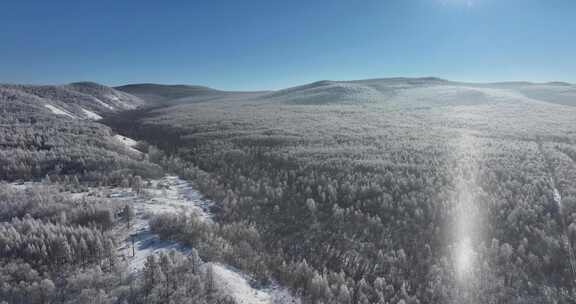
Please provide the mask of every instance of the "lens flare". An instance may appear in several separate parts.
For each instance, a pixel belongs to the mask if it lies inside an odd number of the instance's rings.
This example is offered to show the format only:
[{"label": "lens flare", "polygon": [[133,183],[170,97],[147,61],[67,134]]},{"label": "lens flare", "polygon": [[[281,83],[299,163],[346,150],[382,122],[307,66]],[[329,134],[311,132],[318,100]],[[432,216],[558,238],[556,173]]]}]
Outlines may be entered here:
[{"label": "lens flare", "polygon": [[474,303],[474,291],[478,286],[479,275],[478,271],[481,258],[476,250],[481,234],[482,213],[479,198],[482,192],[478,179],[480,161],[482,157],[478,140],[474,132],[461,131],[460,136],[455,137],[453,144],[454,161],[451,168],[454,184],[454,189],[451,200],[453,205],[452,213],[449,219],[450,227],[448,231],[450,240],[450,255],[456,289],[452,291],[450,298],[446,299],[446,303]]},{"label": "lens flare", "polygon": [[475,252],[472,246],[472,243],[469,237],[464,237],[456,247],[455,254],[455,263],[456,273],[460,282],[465,279],[471,274],[473,266]]}]

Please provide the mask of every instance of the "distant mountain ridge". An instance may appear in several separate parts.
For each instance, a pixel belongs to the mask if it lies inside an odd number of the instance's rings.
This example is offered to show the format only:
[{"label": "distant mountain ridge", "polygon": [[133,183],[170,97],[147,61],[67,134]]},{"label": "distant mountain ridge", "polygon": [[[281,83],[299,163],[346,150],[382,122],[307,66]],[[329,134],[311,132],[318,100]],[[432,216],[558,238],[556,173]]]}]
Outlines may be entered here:
[{"label": "distant mountain ridge", "polygon": [[521,82],[475,83],[458,82],[433,77],[426,77],[422,78],[385,78],[344,81],[336,81],[324,80],[276,91],[260,96],[261,99],[280,103],[308,105],[335,104],[361,104],[365,103],[384,104],[400,108],[412,108],[442,106],[484,104],[507,102],[528,102],[541,101],[576,106],[576,86],[568,83],[560,82],[539,83]]},{"label": "distant mountain ridge", "polygon": [[148,103],[169,105],[205,102],[235,102],[246,101],[250,102],[301,105],[358,104],[372,104],[390,106],[396,108],[424,108],[442,106],[504,103],[546,102],[576,106],[576,86],[565,82],[534,83],[522,81],[486,83],[472,83],[452,81],[435,77],[407,78],[401,77],[341,81],[323,80],[288,88],[272,91],[248,92],[235,92],[219,90],[203,86],[185,85],[165,85],[146,83],[121,86],[115,89],[137,96]]},{"label": "distant mountain ridge", "polygon": [[166,103],[170,101],[177,100],[185,97],[196,96],[202,96],[206,97],[223,94],[223,91],[218,90],[203,86],[189,85],[167,85],[148,83],[144,83],[140,84],[132,84],[116,87],[116,89],[148,101],[154,103]]},{"label": "distant mountain ridge", "polygon": [[476,83],[457,82],[434,77],[412,78],[398,77],[343,81],[324,80],[279,90],[247,92],[225,91],[198,85],[167,85],[150,83],[132,84],[112,88],[92,82],[78,82],[65,85],[34,85],[0,84],[0,101],[14,99],[24,100],[37,110],[69,118],[97,120],[105,116],[122,111],[151,106],[165,106],[192,103],[211,102],[241,102],[296,105],[361,104],[385,105],[400,109],[423,108],[442,106],[529,102],[545,102],[576,106],[576,85],[562,82],[535,83],[518,81],[514,82]]},{"label": "distant mountain ridge", "polygon": [[191,103],[220,100],[250,98],[261,95],[268,92],[245,92],[225,91],[219,90],[204,86],[194,85],[168,85],[148,83],[143,83],[139,84],[132,84],[115,87],[116,90],[131,94],[140,98],[151,104],[172,104]]}]

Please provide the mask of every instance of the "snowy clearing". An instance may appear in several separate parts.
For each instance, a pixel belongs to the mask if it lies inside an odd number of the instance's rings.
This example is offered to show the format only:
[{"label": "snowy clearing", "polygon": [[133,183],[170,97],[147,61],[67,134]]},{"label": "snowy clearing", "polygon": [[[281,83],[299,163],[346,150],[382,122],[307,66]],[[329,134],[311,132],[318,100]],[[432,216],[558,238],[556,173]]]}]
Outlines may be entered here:
[{"label": "snowy clearing", "polygon": [[[128,189],[118,189],[109,195],[131,204],[134,208],[135,216],[130,230],[125,232],[126,236],[124,243],[119,249],[120,256],[125,259],[131,272],[137,272],[143,268],[148,255],[175,250],[185,254],[190,252],[191,248],[174,241],[162,240],[150,231],[148,223],[148,217],[153,214],[173,213],[182,214],[194,214],[208,223],[214,222],[208,208],[213,203],[205,198],[188,182],[176,176],[166,176],[161,179],[151,181],[151,185],[145,189],[145,194],[138,196]],[[225,265],[217,263],[205,263],[204,268],[208,265],[213,265],[217,287],[223,292],[230,295],[240,304],[300,303],[298,299],[293,298],[287,290],[276,287],[265,289],[257,289],[250,286],[250,278],[239,271]],[[135,244],[132,249],[132,240]],[[134,249],[134,256],[131,255]]]},{"label": "snowy clearing", "polygon": [[71,118],[76,118],[75,116],[68,112],[54,106],[49,104],[45,104],[46,109],[47,108],[53,113],[57,115],[62,115],[67,116]]},{"label": "snowy clearing", "polygon": [[217,288],[234,298],[238,304],[260,304],[271,303],[271,294],[266,291],[252,288],[244,277],[236,271],[233,270],[219,263],[210,263],[213,267]]},{"label": "snowy clearing", "polygon": [[[211,221],[211,215],[207,212],[210,202],[206,201],[189,183],[175,176],[167,176],[161,179],[151,181],[151,187],[146,188],[145,194],[139,197],[129,190],[119,190],[111,194],[114,197],[121,199],[128,199],[128,203],[132,203],[135,213],[135,217],[125,240],[124,245],[119,248],[122,256],[127,260],[130,271],[135,272],[143,268],[147,256],[154,254],[175,250],[185,253],[190,252],[189,248],[177,242],[172,241],[160,240],[157,235],[150,232],[148,222],[149,215],[168,213],[183,214],[194,214],[207,221]],[[134,256],[132,256],[132,241],[134,241]]]}]

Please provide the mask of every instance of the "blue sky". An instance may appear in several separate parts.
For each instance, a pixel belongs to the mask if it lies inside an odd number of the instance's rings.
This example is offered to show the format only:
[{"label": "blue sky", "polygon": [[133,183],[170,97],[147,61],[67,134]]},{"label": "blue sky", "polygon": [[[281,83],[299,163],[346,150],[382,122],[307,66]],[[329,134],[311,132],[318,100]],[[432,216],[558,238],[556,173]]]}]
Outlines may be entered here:
[{"label": "blue sky", "polygon": [[436,76],[455,80],[478,81],[522,80],[541,81],[554,80],[576,82],[576,0],[347,0],[302,0],[280,1],[271,0],[151,1],[124,1],[20,0],[3,2],[0,14],[0,82],[19,83],[61,83],[83,80],[90,80],[112,85],[141,82],[201,84],[223,89],[251,90],[280,88],[323,79],[354,79],[402,76]]}]

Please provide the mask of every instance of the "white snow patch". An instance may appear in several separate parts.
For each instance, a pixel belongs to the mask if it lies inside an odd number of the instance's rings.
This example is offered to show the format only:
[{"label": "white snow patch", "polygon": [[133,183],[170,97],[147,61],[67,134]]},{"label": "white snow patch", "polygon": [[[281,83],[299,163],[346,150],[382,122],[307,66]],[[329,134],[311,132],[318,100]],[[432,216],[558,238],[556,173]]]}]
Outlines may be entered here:
[{"label": "white snow patch", "polygon": [[[148,256],[174,250],[184,253],[188,253],[191,249],[175,241],[162,240],[156,235],[152,233],[149,229],[147,220],[142,220],[142,211],[141,209],[135,212],[136,218],[132,228],[132,232],[127,238],[123,246],[118,249],[123,253],[123,255],[127,260],[129,272],[137,272],[143,269]],[[134,254],[132,257],[132,238],[134,242]]]},{"label": "white snow patch", "polygon": [[115,135],[114,134],[114,139],[115,139],[119,142],[124,145],[130,150],[139,154],[143,153],[142,152],[134,148],[138,143],[137,141],[128,137],[123,136],[119,134]]},{"label": "white snow patch", "polygon": [[15,182],[8,184],[11,185],[15,190],[22,191],[26,190],[39,183],[36,182],[33,182],[29,181],[23,182],[23,181],[21,182]]},{"label": "white snow patch", "polygon": [[288,289],[278,287],[275,283],[270,288],[262,289],[257,289],[252,287],[249,282],[250,278],[241,272],[231,267],[218,263],[207,263],[207,265],[211,265],[214,272],[216,286],[220,291],[233,297],[238,304],[301,304],[300,300],[292,296]]},{"label": "white snow patch", "polygon": [[84,112],[84,113],[89,119],[98,120],[102,119],[102,117],[96,113],[93,112],[83,108],[80,109]]},{"label": "white snow patch", "polygon": [[246,278],[239,273],[219,263],[210,263],[213,269],[216,285],[222,292],[231,296],[235,299],[238,304],[267,304],[272,303],[272,299],[271,294],[265,291],[252,288],[249,284]]},{"label": "white snow patch", "polygon": [[75,116],[68,112],[54,106],[49,104],[45,104],[44,106],[50,110],[53,113],[57,115],[62,115],[67,116],[71,118],[76,118]]},{"label": "white snow patch", "polygon": [[103,106],[111,110],[115,110],[116,109],[112,106],[106,103],[99,99],[95,98],[95,100]]},{"label": "white snow patch", "polygon": [[117,96],[113,95],[107,95],[106,97],[121,105],[124,109],[135,109],[136,107],[136,106],[125,102]]},{"label": "white snow patch", "polygon": [[557,204],[559,208],[562,208],[562,200],[561,195],[557,188],[554,187],[553,190],[553,198],[554,200]]}]

